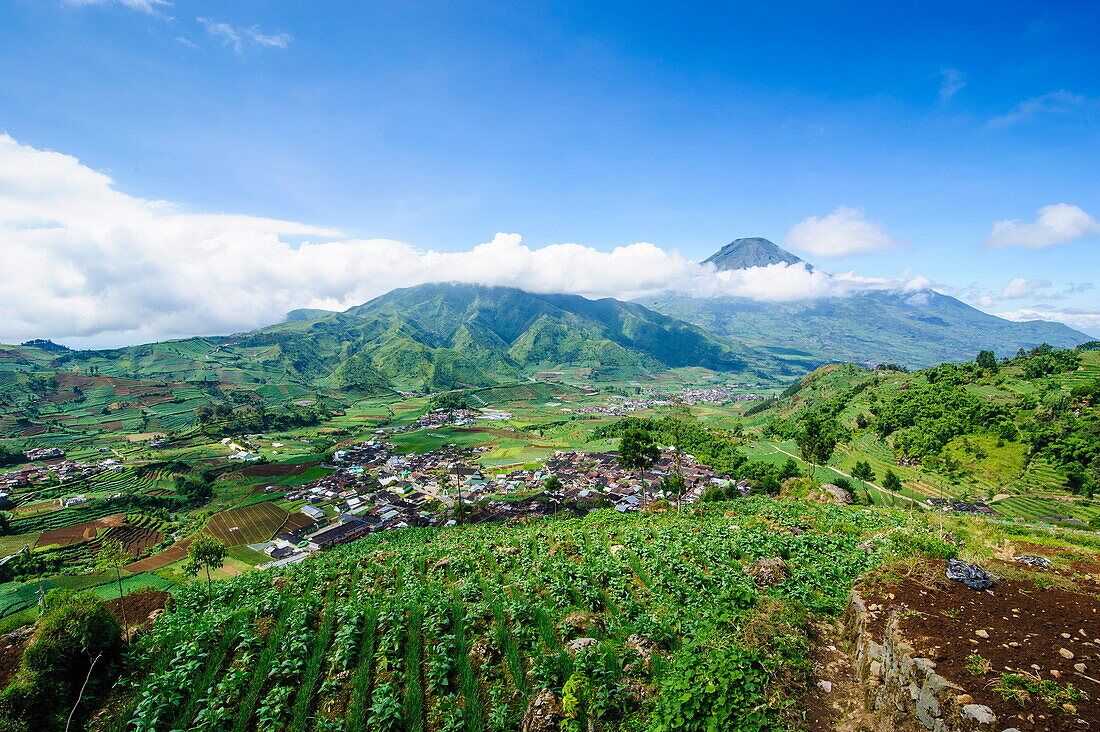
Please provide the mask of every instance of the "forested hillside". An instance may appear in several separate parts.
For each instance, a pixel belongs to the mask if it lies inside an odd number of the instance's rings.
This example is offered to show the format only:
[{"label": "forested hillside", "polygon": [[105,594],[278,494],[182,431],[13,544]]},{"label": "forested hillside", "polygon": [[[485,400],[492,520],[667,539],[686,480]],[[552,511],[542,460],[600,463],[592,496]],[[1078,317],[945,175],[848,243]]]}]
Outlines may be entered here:
[{"label": "forested hillside", "polygon": [[1008,508],[1020,497],[1062,491],[1088,499],[1100,490],[1100,347],[1091,342],[1071,351],[1042,346],[999,361],[988,351],[969,362],[943,365],[912,373],[891,366],[872,370],[850,365],[834,365],[817,370],[785,390],[781,396],[750,409],[750,417],[763,428],[763,435],[777,439],[795,439],[807,421],[820,420],[831,424],[840,442],[833,464],[849,466],[865,460],[877,463],[879,476],[888,468],[911,480],[911,488],[930,496],[941,496],[941,486],[952,486],[955,495],[1004,500]]}]

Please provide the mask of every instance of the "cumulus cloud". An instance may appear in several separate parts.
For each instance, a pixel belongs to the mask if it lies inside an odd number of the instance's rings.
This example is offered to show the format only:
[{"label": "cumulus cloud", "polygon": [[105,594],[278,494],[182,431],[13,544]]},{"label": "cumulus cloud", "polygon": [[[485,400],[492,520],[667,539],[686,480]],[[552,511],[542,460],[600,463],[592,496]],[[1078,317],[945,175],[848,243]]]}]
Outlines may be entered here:
[{"label": "cumulus cloud", "polygon": [[938,100],[942,103],[947,101],[964,88],[966,84],[964,73],[952,68],[944,68],[940,72],[941,83],[938,94]]},{"label": "cumulus cloud", "polygon": [[1070,308],[1060,309],[1046,309],[1023,308],[1009,312],[993,313],[999,317],[1019,322],[1034,321],[1039,320],[1061,322],[1088,335],[1100,338],[1100,311]]},{"label": "cumulus cloud", "polygon": [[837,257],[889,249],[899,246],[902,242],[887,235],[879,223],[868,221],[863,210],[841,205],[832,213],[823,217],[811,216],[792,227],[785,238],[785,243],[793,248],[808,252],[819,257]]},{"label": "cumulus cloud", "polygon": [[257,25],[249,28],[237,28],[225,22],[217,22],[205,17],[198,17],[197,21],[204,27],[209,35],[218,40],[224,45],[232,47],[237,54],[243,53],[246,47],[267,47],[285,49],[293,39],[291,35],[283,32],[268,34],[262,33]]},{"label": "cumulus cloud", "polygon": [[168,0],[63,0],[64,4],[75,5],[118,5],[135,10],[152,14],[156,14],[158,9],[162,7],[172,5]]},{"label": "cumulus cloud", "polygon": [[110,176],[84,166],[75,157],[22,145],[8,135],[0,135],[0,252],[15,265],[0,269],[0,342],[51,336],[76,346],[120,345],[170,337],[237,332],[278,322],[288,310],[303,307],[345,309],[397,287],[445,280],[511,286],[542,293],[561,292],[628,299],[674,291],[700,296],[731,295],[776,302],[842,295],[870,289],[916,290],[928,285],[927,279],[893,280],[860,277],[852,273],[832,275],[801,265],[780,264],[740,271],[719,271],[648,243],[635,243],[606,252],[578,244],[557,244],[536,248],[525,246],[518,234],[498,234],[490,241],[459,252],[421,251],[406,243],[385,239],[353,239],[325,226],[251,216],[191,213],[169,202],[143,199],[117,191]]},{"label": "cumulus cloud", "polygon": [[1029,121],[1039,116],[1052,114],[1057,115],[1071,114],[1086,109],[1097,106],[1097,100],[1064,90],[1061,90],[1030,98],[1019,103],[1006,113],[993,118],[985,126],[990,129],[1003,129],[1024,122]]},{"label": "cumulus cloud", "polygon": [[996,221],[983,245],[988,248],[998,248],[1006,246],[1020,246],[1035,249],[1039,249],[1085,237],[1100,235],[1100,222],[1077,206],[1065,203],[1059,203],[1041,208],[1038,212],[1038,218],[1033,222],[1025,222],[1018,219]]}]

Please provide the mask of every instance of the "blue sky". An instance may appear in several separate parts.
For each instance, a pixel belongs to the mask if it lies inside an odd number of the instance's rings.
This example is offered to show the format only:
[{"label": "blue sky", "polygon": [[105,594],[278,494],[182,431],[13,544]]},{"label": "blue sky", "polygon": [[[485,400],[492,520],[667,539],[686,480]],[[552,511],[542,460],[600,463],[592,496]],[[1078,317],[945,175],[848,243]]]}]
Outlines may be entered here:
[{"label": "blue sky", "polygon": [[[733,237],[758,235],[804,247],[799,253],[830,271],[904,280],[918,275],[994,313],[1044,313],[1100,335],[1100,67],[1100,10],[1095,3],[788,3],[290,2],[154,0],[8,0],[0,10],[0,129],[25,148],[57,151],[109,176],[113,190],[141,199],[169,201],[180,211],[272,218],[332,229],[342,237],[403,241],[422,251],[463,252],[501,232],[517,232],[529,248],[572,241],[604,252],[640,241],[699,260]],[[73,335],[93,337],[94,326],[72,330]]]}]

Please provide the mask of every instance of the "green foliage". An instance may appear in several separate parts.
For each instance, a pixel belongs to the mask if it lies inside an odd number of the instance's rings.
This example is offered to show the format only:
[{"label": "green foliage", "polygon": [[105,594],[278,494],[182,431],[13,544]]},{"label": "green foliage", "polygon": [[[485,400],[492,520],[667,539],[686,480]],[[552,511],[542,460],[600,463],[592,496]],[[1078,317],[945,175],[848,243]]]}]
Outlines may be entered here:
[{"label": "green foliage", "polygon": [[654,442],[652,435],[648,431],[637,429],[632,429],[624,432],[619,442],[619,451],[618,460],[623,467],[630,470],[643,471],[651,467],[660,457],[660,450]]},{"label": "green foliage", "polygon": [[651,723],[653,732],[714,732],[718,730],[744,731],[769,729],[770,715],[758,703],[767,686],[768,675],[759,657],[751,652],[730,648],[718,650],[704,646],[686,648],[678,654],[674,671],[664,674],[660,680],[659,695]]},{"label": "green foliage", "polygon": [[447,392],[443,392],[432,397],[428,404],[428,411],[434,411],[442,410],[449,411],[465,409],[470,406],[465,397],[459,392],[451,391]]},{"label": "green foliage", "polygon": [[121,648],[121,635],[119,625],[97,597],[88,593],[74,594],[55,589],[47,597],[47,610],[38,623],[33,639],[23,655],[19,670],[11,685],[0,694],[0,724],[7,723],[6,729],[46,732],[63,729],[68,715],[78,700],[78,693],[87,678],[89,683],[77,708],[78,720],[94,710],[94,700],[106,691],[105,679],[117,661]]}]

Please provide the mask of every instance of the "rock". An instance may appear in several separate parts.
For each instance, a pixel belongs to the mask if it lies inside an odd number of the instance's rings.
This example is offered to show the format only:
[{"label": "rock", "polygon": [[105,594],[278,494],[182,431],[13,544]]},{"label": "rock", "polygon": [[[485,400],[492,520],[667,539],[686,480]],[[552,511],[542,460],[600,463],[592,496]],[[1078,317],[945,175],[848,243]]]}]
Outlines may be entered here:
[{"label": "rock", "polygon": [[274,587],[281,588],[286,586],[289,584],[289,580],[285,577],[280,576],[272,577],[271,584]]},{"label": "rock", "polygon": [[613,556],[618,557],[619,553],[625,550],[625,546],[616,544],[609,547],[609,551]]},{"label": "rock", "polygon": [[790,576],[790,572],[785,561],[779,557],[757,559],[747,568],[747,572],[751,575],[757,585],[766,587],[778,584]]},{"label": "rock", "polygon": [[587,633],[603,628],[603,620],[598,614],[583,612],[572,612],[561,623],[561,627],[568,632],[573,633]]},{"label": "rock", "polygon": [[832,682],[825,680],[820,680],[817,685],[824,693],[831,693],[833,688]]},{"label": "rock", "polygon": [[455,560],[451,557],[447,556],[440,559],[432,565],[432,569],[435,570],[445,569],[453,564]]},{"label": "rock", "polygon": [[962,707],[961,714],[964,719],[974,722],[981,725],[990,725],[996,723],[997,718],[992,709],[984,705],[972,704],[968,704]]},{"label": "rock", "polygon": [[499,654],[496,648],[485,640],[481,639],[474,642],[471,646],[467,655],[471,662],[476,666],[495,663],[498,659]]},{"label": "rock", "polygon": [[532,699],[524,713],[519,728],[519,732],[558,732],[564,719],[561,701],[549,689],[543,689]]},{"label": "rock", "polygon": [[821,489],[831,496],[834,503],[841,505],[849,505],[853,503],[852,495],[847,491],[833,484],[827,483],[821,484]]},{"label": "rock", "polygon": [[1076,714],[1077,710],[1076,706],[1072,704],[1067,702],[1067,703],[1062,704],[1062,709],[1071,714]]},{"label": "rock", "polygon": [[590,637],[584,637],[569,641],[566,645],[566,649],[571,655],[575,655],[580,652],[587,649],[596,647],[598,644],[598,640]]},{"label": "rock", "polygon": [[1084,663],[1078,663],[1074,665],[1075,672],[1076,671],[1079,673],[1083,673],[1088,669]]},{"label": "rock", "polygon": [[975,631],[975,635],[981,638],[988,639],[990,636],[988,632],[984,629],[979,629]]},{"label": "rock", "polygon": [[653,654],[661,652],[658,644],[650,638],[637,634],[633,634],[627,638],[626,647],[635,651],[646,660],[648,661]]},{"label": "rock", "polygon": [[1073,652],[1065,648],[1060,648],[1058,652],[1062,657],[1068,660],[1072,660],[1075,656]]}]

